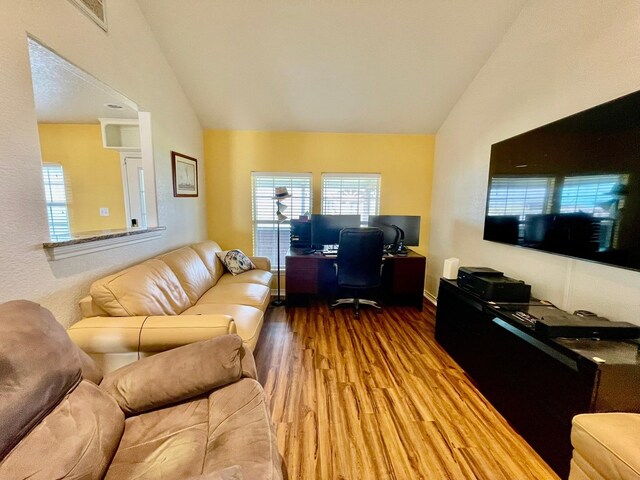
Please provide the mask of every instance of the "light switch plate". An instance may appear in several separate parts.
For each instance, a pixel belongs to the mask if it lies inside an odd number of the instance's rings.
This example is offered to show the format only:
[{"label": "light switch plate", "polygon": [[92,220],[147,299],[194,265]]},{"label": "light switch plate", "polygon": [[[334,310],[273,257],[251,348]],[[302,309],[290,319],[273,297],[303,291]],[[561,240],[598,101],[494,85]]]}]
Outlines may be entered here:
[{"label": "light switch plate", "polygon": [[99,211],[100,216],[107,217],[109,216],[109,208],[107,207],[101,207]]}]

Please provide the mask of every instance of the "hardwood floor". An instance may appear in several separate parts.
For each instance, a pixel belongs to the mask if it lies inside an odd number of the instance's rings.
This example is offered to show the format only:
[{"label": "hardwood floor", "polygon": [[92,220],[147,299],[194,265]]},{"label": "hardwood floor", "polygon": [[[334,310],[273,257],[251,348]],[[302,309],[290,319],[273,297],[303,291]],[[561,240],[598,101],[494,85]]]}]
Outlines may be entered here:
[{"label": "hardwood floor", "polygon": [[558,479],[552,471],[481,395],[466,376],[434,340],[434,307],[426,301],[423,313],[408,307],[388,307],[380,315],[366,308],[356,320],[348,307],[331,312],[323,302],[304,308],[270,307],[255,354],[259,376],[266,392],[277,433],[279,448],[285,460],[290,479],[474,479],[535,480]]}]

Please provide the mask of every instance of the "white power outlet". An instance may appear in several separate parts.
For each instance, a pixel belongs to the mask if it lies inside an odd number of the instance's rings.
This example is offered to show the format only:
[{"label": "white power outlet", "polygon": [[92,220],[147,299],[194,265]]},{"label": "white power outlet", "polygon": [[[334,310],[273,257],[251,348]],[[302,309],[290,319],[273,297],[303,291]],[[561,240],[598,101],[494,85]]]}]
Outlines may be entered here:
[{"label": "white power outlet", "polygon": [[99,210],[99,212],[100,216],[107,217],[109,216],[109,208],[107,207],[101,207]]}]

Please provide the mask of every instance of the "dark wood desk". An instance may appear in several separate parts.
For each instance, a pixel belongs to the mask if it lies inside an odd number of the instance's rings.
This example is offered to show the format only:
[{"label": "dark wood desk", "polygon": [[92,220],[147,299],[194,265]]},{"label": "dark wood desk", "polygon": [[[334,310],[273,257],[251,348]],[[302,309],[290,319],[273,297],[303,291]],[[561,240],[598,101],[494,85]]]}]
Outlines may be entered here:
[{"label": "dark wood desk", "polygon": [[[302,249],[291,249],[287,254],[285,262],[286,268],[285,283],[287,305],[305,303],[311,295],[332,298],[337,294],[337,284],[334,264],[336,260],[335,256],[325,256],[321,254],[303,254]],[[410,250],[408,256],[386,256],[383,263],[381,291],[382,301],[387,304],[393,304],[412,305],[421,310],[422,306],[426,265],[426,257]]]}]

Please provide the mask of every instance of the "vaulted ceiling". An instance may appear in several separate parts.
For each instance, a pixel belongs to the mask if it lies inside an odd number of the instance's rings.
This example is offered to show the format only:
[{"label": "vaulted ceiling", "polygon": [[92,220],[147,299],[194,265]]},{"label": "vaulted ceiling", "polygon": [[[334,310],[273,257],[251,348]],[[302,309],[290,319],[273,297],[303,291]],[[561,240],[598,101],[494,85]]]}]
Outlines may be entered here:
[{"label": "vaulted ceiling", "polygon": [[522,8],[524,0],[137,0],[176,75],[193,105],[204,128],[249,130],[358,132],[371,133],[435,133],[462,94],[490,56]]}]

